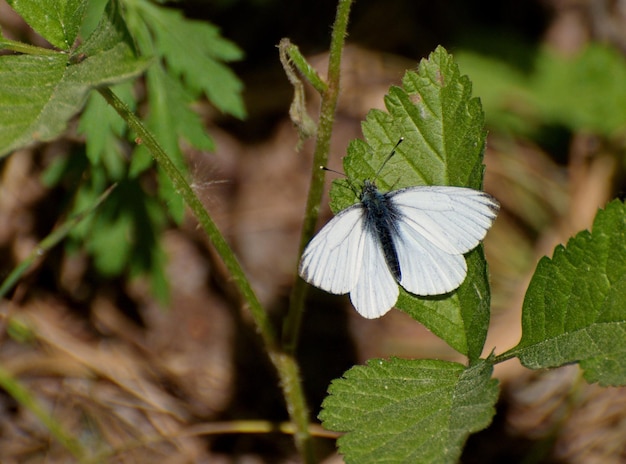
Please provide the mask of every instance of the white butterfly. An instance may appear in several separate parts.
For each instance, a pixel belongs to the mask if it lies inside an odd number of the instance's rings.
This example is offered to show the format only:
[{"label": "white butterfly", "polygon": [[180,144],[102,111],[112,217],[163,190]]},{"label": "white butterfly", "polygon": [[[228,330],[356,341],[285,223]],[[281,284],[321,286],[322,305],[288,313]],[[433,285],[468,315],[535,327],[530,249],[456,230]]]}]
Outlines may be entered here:
[{"label": "white butterfly", "polygon": [[396,303],[399,293],[398,284],[413,294],[425,296],[448,293],[460,286],[467,274],[467,264],[463,255],[477,246],[491,226],[499,210],[499,202],[487,193],[468,188],[444,186],[422,186],[405,188],[385,193],[380,192],[373,181],[365,180],[360,197],[360,202],[341,211],[313,238],[304,251],[299,267],[299,274],[307,282],[333,294],[350,293],[351,302],[359,313],[366,318],[377,318],[387,313]]}]

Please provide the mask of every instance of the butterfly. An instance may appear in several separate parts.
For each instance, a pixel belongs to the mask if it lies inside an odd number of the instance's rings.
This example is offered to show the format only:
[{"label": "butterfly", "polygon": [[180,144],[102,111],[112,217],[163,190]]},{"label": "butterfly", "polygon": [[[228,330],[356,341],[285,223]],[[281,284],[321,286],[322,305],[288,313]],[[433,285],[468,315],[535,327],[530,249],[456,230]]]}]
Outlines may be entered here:
[{"label": "butterfly", "polygon": [[[461,285],[467,274],[467,264],[463,255],[479,245],[499,212],[499,202],[487,193],[469,188],[446,186],[416,186],[381,193],[373,180],[364,180],[359,202],[341,211],[311,240],[303,252],[299,266],[299,275],[307,282],[330,293],[337,294],[349,293],[352,304],[361,315],[370,319],[384,316],[395,304],[399,295],[398,284],[412,294],[425,296],[449,293]],[[395,153],[394,149],[385,162]]]}]

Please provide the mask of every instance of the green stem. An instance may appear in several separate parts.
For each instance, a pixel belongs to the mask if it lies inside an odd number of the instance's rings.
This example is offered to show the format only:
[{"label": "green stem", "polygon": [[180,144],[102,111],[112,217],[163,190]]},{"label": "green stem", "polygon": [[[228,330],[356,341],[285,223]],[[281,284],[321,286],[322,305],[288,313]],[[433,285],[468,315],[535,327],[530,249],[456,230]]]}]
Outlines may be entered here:
[{"label": "green stem", "polygon": [[[279,48],[281,56],[281,61],[283,61],[282,57],[284,56],[288,57],[289,63],[294,65],[297,70],[310,82],[320,95],[324,95],[327,90],[328,86],[319,75],[315,69],[309,64],[299,50],[297,46],[291,43],[289,39],[283,37],[279,44]],[[287,63],[283,63],[284,66]]]},{"label": "green stem", "polygon": [[493,365],[504,362],[510,359],[517,357],[517,355],[514,349],[505,352],[499,355],[493,357],[491,361]]},{"label": "green stem", "polygon": [[138,135],[141,144],[145,145],[171,181],[177,193],[181,195],[186,203],[192,211],[218,252],[247,304],[260,331],[265,344],[271,350],[276,350],[277,344],[274,330],[265,311],[251,287],[235,255],[187,181],[145,126],[109,88],[100,88],[99,92],[127,123],[132,130]]},{"label": "green stem", "polygon": [[49,49],[36,46],[0,37],[0,50],[4,49],[16,52],[25,54],[38,55],[59,55],[60,52],[57,50]]},{"label": "green stem", "polygon": [[86,217],[92,213],[109,195],[114,188],[116,183],[105,191],[96,201],[96,202],[84,211],[74,216],[58,227],[42,240],[34,250],[30,254],[30,255],[19,264],[0,285],[0,298],[4,297],[9,290],[13,287],[31,266],[64,238]]},{"label": "green stem", "polygon": [[[322,95],[321,109],[311,177],[309,195],[307,200],[305,218],[302,231],[299,250],[299,256],[313,234],[319,213],[324,184],[324,171],[318,168],[327,164],[329,154],[331,137],[338,97],[340,80],[340,68],[348,21],[352,0],[339,0],[331,41],[326,89]],[[302,279],[296,279],[291,295],[289,311],[283,327],[283,346],[286,352],[294,353],[296,349],[301,325],[305,299],[308,286]]]},{"label": "green stem", "polygon": [[311,464],[315,462],[312,439],[308,429],[309,423],[309,414],[307,410],[297,364],[293,356],[282,351],[277,340],[276,334],[266,312],[259,301],[234,253],[207,212],[189,184],[164,151],[153,136],[142,123],[109,88],[100,88],[99,92],[137,134],[140,140],[149,150],[171,181],[174,187],[188,205],[220,256],[239,290],[253,318],[262,338],[270,359],[277,370],[288,410],[296,430],[294,434],[296,445],[305,464]]},{"label": "green stem", "polygon": [[30,411],[42,423],[43,423],[52,436],[74,456],[80,463],[87,463],[87,453],[79,441],[76,440],[46,409],[28,390],[17,381],[11,373],[0,365],[0,385],[6,392],[26,409]]}]

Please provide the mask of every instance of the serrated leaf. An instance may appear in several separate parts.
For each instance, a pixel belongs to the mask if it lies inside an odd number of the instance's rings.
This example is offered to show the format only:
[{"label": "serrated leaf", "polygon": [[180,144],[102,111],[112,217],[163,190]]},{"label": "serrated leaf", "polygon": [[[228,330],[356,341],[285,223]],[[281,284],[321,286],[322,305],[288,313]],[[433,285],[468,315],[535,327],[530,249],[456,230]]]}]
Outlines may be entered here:
[{"label": "serrated leaf", "polygon": [[155,270],[153,259],[161,252],[157,235],[162,228],[164,220],[164,213],[158,204],[158,200],[144,192],[136,180],[132,179],[120,182],[87,230],[90,239],[86,242],[89,252],[94,258],[94,263],[99,272],[108,276],[118,276],[124,271],[129,271],[134,274],[147,272],[159,274],[161,270]]},{"label": "serrated leaf", "polygon": [[0,80],[3,84],[0,88],[0,156],[33,142],[51,140],[63,132],[69,119],[81,109],[90,90],[101,85],[116,83],[139,74],[145,69],[147,63],[136,58],[131,44],[122,41],[126,36],[122,31],[122,25],[114,7],[108,6],[107,13],[99,27],[87,41],[73,53],[42,56],[0,56]]},{"label": "serrated leaf", "polygon": [[498,393],[497,381],[491,379],[492,367],[488,362],[482,361],[469,368],[457,363],[432,360],[408,360],[393,358],[389,360],[369,360],[366,366],[356,366],[346,372],[343,378],[334,380],[329,389],[330,395],[324,400],[320,417],[325,428],[347,433],[338,440],[339,448],[347,463],[454,463],[459,458],[463,445],[470,434],[486,427],[495,413],[494,407]]},{"label": "serrated leaf", "polygon": [[78,34],[87,2],[86,0],[7,0],[8,4],[36,31],[51,44],[62,50],[68,51],[74,43]]},{"label": "serrated leaf", "polygon": [[[480,189],[482,185],[483,166],[482,161],[485,137],[483,112],[479,100],[471,97],[471,83],[467,77],[461,75],[452,57],[442,47],[438,47],[427,60],[422,60],[417,73],[408,71],[403,80],[403,88],[393,86],[384,100],[388,111],[371,110],[363,124],[363,131],[366,141],[356,140],[350,144],[344,163],[345,173],[357,184],[364,179],[372,179],[400,137],[404,137],[404,142],[397,148],[397,153],[385,166],[376,181],[381,191],[416,185],[447,185],[464,186]],[[468,254],[468,276],[459,289],[451,294],[433,297],[417,297],[403,291],[396,306],[423,324],[455,349],[469,357],[471,361],[478,359],[482,351],[489,322],[490,295],[484,259],[481,250]],[[358,200],[349,182],[341,180],[335,181],[331,193],[331,207],[337,212]]]},{"label": "serrated leaf", "polygon": [[523,307],[522,324],[523,334],[520,343],[512,351],[526,367],[533,369],[556,367],[579,361],[588,382],[599,382],[603,385],[626,385],[626,206],[617,199],[598,212],[591,233],[587,231],[581,232],[569,241],[566,247],[560,246],[556,248],[552,259],[544,258],[540,261],[527,291]]},{"label": "serrated leaf", "polygon": [[136,17],[130,19],[137,29],[142,21],[150,31],[155,44],[154,52],[164,59],[172,73],[184,80],[186,86],[196,94],[204,93],[218,109],[239,118],[245,117],[245,110],[241,96],[243,85],[238,78],[223,62],[241,59],[243,54],[237,46],[220,36],[219,29],[209,23],[191,20],[184,17],[181,12],[156,6],[142,0],[134,5],[137,10]]},{"label": "serrated leaf", "polygon": [[396,306],[424,325],[432,332],[444,340],[454,349],[468,356],[471,361],[477,360],[483,349],[490,316],[490,293],[486,281],[486,263],[481,246],[466,255],[468,270],[467,279],[453,294],[427,298],[417,298],[400,287],[400,295]]}]

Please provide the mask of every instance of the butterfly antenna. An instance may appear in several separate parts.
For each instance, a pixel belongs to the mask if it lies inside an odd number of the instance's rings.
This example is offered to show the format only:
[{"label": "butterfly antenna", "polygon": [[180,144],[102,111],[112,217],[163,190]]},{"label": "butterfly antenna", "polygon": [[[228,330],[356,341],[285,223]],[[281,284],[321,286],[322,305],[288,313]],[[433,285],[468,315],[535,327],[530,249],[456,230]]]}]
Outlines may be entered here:
[{"label": "butterfly antenna", "polygon": [[320,166],[320,169],[326,171],[335,173],[345,177],[351,191],[358,197],[358,191],[351,180],[345,173],[329,168],[325,166]]},{"label": "butterfly antenna", "polygon": [[320,170],[321,169],[325,171],[332,172],[340,175],[344,177],[347,177],[345,173],[329,168],[325,166],[320,166]]},{"label": "butterfly antenna", "polygon": [[382,170],[389,160],[395,155],[397,147],[404,141],[404,137],[401,137],[393,148],[389,154],[385,159],[379,168],[374,177],[374,179],[378,178],[379,175]]}]

